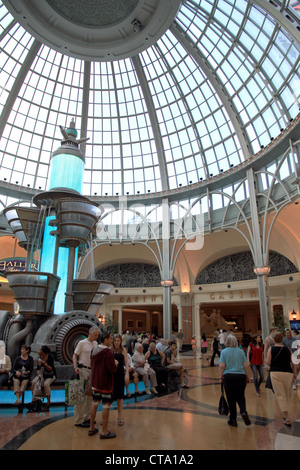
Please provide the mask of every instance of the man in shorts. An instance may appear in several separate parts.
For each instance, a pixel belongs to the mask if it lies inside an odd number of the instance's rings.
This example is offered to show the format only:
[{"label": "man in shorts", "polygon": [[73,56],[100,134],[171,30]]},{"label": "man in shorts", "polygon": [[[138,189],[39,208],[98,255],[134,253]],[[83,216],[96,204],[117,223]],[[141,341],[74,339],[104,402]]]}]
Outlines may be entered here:
[{"label": "man in shorts", "polygon": [[103,332],[101,339],[101,344],[94,348],[91,354],[91,375],[92,397],[93,400],[91,409],[90,422],[90,428],[88,433],[90,436],[96,434],[98,430],[94,424],[98,406],[102,401],[102,434],[100,434],[100,439],[107,439],[116,437],[116,434],[108,431],[108,426],[109,412],[113,401],[112,396],[114,382],[114,373],[116,373],[118,361],[115,360],[113,353],[110,347],[112,343],[112,338],[111,334],[107,332]]},{"label": "man in shorts", "polygon": [[[92,350],[98,345],[97,340],[101,330],[96,326],[92,326],[89,330],[89,336],[85,339],[78,342],[73,355],[73,362],[74,370],[81,380],[85,381],[90,384],[91,368],[90,359]],[[86,392],[83,403],[74,406],[74,422],[75,426],[89,428],[90,424],[90,412],[92,404],[92,398],[89,393]],[[90,389],[90,386],[85,389]]]}]

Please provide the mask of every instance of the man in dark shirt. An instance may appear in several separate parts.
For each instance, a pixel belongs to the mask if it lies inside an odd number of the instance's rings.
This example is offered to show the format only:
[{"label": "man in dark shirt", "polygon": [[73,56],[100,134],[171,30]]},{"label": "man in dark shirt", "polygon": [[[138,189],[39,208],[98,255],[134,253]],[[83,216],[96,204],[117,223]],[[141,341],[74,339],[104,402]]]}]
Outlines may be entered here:
[{"label": "man in dark shirt", "polygon": [[102,434],[100,434],[100,439],[107,439],[116,437],[116,434],[108,431],[108,426],[109,412],[113,401],[112,396],[114,380],[114,373],[116,373],[118,361],[115,360],[113,353],[110,347],[112,343],[112,338],[110,333],[104,332],[101,337],[101,344],[94,348],[91,353],[91,376],[92,396],[93,400],[91,409],[90,420],[90,425],[89,436],[94,435],[98,430],[94,425],[98,406],[102,401],[102,417],[103,421],[102,426]]}]

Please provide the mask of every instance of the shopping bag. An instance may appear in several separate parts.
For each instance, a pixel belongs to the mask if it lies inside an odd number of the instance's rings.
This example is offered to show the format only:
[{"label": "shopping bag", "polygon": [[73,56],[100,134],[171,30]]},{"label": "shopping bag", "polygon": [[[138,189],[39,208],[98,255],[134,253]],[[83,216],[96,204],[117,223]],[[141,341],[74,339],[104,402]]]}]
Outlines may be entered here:
[{"label": "shopping bag", "polygon": [[33,392],[32,390],[33,397],[43,397],[45,396],[44,385],[44,379],[42,375],[38,375],[36,379],[33,382]]},{"label": "shopping bag", "polygon": [[271,379],[270,373],[269,373],[266,380],[265,387],[265,388],[270,389],[274,392]]},{"label": "shopping bag", "polygon": [[221,385],[221,396],[219,402],[218,410],[220,415],[226,415],[227,417],[229,410],[228,405],[226,399],[224,395],[223,388],[223,382]]},{"label": "shopping bag", "polygon": [[75,379],[73,380],[69,380],[65,382],[65,403],[70,406],[74,406],[83,403],[85,395],[85,382],[81,380]]}]

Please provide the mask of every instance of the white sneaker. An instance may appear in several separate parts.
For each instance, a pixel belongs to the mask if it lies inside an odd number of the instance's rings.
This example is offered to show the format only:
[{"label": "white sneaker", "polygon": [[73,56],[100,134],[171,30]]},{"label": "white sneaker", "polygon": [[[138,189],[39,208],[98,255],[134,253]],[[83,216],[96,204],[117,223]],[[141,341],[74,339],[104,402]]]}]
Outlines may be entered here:
[{"label": "white sneaker", "polygon": [[147,395],[151,395],[151,393],[148,387],[147,389],[146,387],[145,391]]},{"label": "white sneaker", "polygon": [[294,383],[292,389],[295,390],[297,389],[297,385],[295,384]]},{"label": "white sneaker", "polygon": [[159,394],[158,393],[155,387],[151,387],[150,391],[155,394]]}]

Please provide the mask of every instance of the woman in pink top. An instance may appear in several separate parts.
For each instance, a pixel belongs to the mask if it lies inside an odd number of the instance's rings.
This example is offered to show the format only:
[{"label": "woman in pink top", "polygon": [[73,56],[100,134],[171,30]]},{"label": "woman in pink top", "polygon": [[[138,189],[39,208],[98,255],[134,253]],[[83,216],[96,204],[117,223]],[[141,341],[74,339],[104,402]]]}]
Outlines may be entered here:
[{"label": "woman in pink top", "polygon": [[250,363],[251,368],[253,373],[254,383],[255,388],[257,397],[261,396],[260,386],[263,381],[264,377],[264,373],[263,362],[264,364],[263,355],[263,344],[261,336],[256,334],[257,335],[253,335],[252,340],[249,344],[247,354],[247,358]]}]

